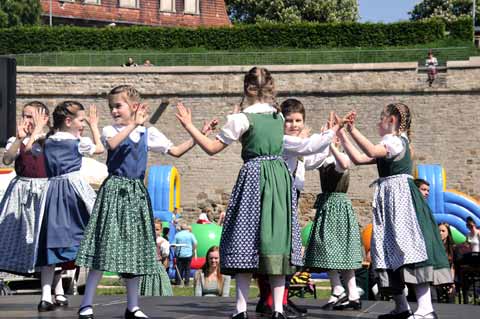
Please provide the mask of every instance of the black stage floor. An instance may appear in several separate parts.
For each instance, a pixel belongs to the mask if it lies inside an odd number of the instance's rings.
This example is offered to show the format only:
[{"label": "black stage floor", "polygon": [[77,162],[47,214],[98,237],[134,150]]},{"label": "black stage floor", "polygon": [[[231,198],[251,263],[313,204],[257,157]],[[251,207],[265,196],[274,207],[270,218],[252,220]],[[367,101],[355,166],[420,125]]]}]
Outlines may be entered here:
[{"label": "black stage floor", "polygon": [[[234,306],[234,298],[155,297],[141,297],[141,306],[145,313],[153,319],[167,319],[175,318],[182,319],[205,318],[229,318]],[[82,296],[70,296],[70,307],[59,309],[55,311],[46,313],[37,313],[36,308],[39,297],[38,295],[0,296],[0,318],[77,318],[76,312]],[[309,310],[308,318],[342,319],[353,318],[375,318],[380,314],[390,311],[393,307],[393,303],[381,301],[367,301],[363,303],[363,309],[359,311],[326,312],[319,308],[325,301],[311,299],[294,299],[298,304],[306,306]],[[100,319],[107,318],[122,319],[126,305],[125,296],[98,296],[95,300],[95,318]],[[480,317],[480,306],[469,305],[435,304],[436,311],[440,319],[472,319]],[[250,318],[255,318],[255,304],[251,301],[248,308]]]}]

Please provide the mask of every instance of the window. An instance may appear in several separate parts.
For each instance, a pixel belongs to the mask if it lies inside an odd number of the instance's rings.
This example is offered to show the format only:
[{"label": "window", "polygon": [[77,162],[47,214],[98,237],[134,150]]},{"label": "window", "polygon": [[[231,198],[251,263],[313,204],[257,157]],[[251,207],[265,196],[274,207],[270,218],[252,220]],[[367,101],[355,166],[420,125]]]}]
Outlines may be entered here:
[{"label": "window", "polygon": [[169,12],[175,12],[175,0],[160,0],[160,11]]},{"label": "window", "polygon": [[83,3],[88,4],[95,4],[99,5],[101,4],[101,0],[83,0]]},{"label": "window", "polygon": [[140,6],[140,0],[119,0],[119,5],[120,7],[133,8],[139,8]]},{"label": "window", "polygon": [[184,12],[190,14],[200,14],[200,0],[185,0],[184,5]]}]

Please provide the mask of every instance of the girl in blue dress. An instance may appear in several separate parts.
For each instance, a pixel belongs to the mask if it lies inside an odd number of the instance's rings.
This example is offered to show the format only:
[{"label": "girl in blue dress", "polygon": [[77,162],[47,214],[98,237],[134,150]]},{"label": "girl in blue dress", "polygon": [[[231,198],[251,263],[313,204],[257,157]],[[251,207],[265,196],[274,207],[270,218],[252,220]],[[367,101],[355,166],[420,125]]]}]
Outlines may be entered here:
[{"label": "girl in blue dress", "polygon": [[127,295],[127,307],[125,311],[125,318],[148,318],[138,307],[138,289],[140,276],[149,275],[159,275],[162,270],[157,258],[156,243],[153,215],[150,200],[144,181],[149,151],[180,157],[195,145],[192,139],[176,146],[154,127],[147,128],[143,125],[148,117],[146,106],[140,103],[140,93],[133,86],[123,85],[113,88],[107,97],[114,124],[103,129],[102,139],[108,150],[107,164],[109,175],[100,188],[93,212],[82,242],[76,264],[90,269],[87,279],[84,297],[79,310],[79,319],[93,319],[92,304],[97,285],[102,276],[103,271],[116,272],[126,279]]},{"label": "girl in blue dress", "polygon": [[[93,105],[90,109],[90,115],[87,119],[83,105],[74,101],[65,101],[57,105],[53,113],[53,127],[44,144],[45,165],[48,178],[45,195],[42,200],[42,206],[44,213],[39,239],[39,246],[36,264],[41,270],[42,297],[38,307],[39,311],[52,311],[56,307],[52,304],[51,287],[55,270],[55,266],[70,263],[75,260],[79,246],[95,200],[95,192],[90,186],[80,175],[80,170],[83,156],[103,153],[104,149],[100,139],[96,109]],[[90,127],[94,141],[87,137],[82,137],[86,121]]]}]

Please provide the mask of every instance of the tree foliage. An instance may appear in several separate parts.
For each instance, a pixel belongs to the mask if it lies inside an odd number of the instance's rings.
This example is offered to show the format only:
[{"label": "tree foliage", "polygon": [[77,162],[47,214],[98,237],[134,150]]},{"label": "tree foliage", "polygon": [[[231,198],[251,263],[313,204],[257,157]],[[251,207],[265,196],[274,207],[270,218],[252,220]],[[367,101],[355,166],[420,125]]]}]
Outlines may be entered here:
[{"label": "tree foliage", "polygon": [[321,22],[355,22],[359,17],[358,0],[226,0],[229,15],[233,22],[256,23],[268,22],[297,23],[302,21]]},{"label": "tree foliage", "polygon": [[42,10],[39,0],[0,0],[0,27],[10,27],[28,25],[34,25],[39,24]]},{"label": "tree foliage", "polygon": [[[448,22],[454,21],[472,15],[473,0],[423,0],[422,2],[418,3],[410,13],[411,17],[411,20],[418,20],[430,18],[440,18]],[[480,7],[480,1],[476,1],[477,17],[476,21],[479,22],[478,16]]]}]

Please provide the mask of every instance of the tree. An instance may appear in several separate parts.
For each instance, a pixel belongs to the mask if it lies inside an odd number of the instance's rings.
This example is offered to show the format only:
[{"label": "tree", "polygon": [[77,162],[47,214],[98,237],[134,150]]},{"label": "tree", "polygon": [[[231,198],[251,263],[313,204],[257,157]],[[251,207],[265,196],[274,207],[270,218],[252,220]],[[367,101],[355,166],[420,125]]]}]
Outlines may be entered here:
[{"label": "tree", "polygon": [[[414,9],[409,13],[411,16],[411,20],[418,20],[432,18],[439,18],[443,19],[447,21],[454,21],[461,17],[468,16],[472,16],[472,12],[473,0],[424,0],[416,5],[415,5]],[[480,1],[476,1],[477,12],[479,12],[480,6]],[[478,15],[476,21],[479,22]]]},{"label": "tree", "polygon": [[354,22],[359,18],[358,9],[358,0],[227,0],[226,2],[229,15],[233,22],[239,22],[251,23],[264,22],[275,22],[290,23],[303,21],[322,22],[338,22],[349,21]]},{"label": "tree", "polygon": [[32,25],[39,24],[42,10],[39,0],[0,0],[0,27],[11,27],[25,25]]}]

